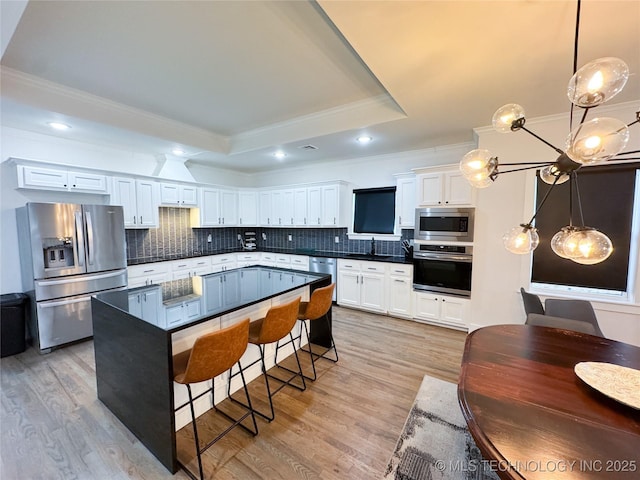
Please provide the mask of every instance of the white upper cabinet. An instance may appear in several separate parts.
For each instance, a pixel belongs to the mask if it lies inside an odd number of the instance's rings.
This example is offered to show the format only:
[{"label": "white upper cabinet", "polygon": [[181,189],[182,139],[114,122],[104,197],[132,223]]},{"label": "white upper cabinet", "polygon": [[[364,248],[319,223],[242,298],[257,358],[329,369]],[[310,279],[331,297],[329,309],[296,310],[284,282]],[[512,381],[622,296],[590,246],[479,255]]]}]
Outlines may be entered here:
[{"label": "white upper cabinet", "polygon": [[300,226],[304,226],[308,225],[308,221],[307,217],[308,213],[308,188],[296,188],[293,192],[293,225]]},{"label": "white upper cabinet", "polygon": [[198,190],[196,186],[168,183],[161,183],[160,187],[161,197],[161,205],[171,206],[190,207],[198,205]]},{"label": "white upper cabinet", "polygon": [[150,180],[138,180],[126,177],[113,177],[111,203],[113,205],[121,205],[123,208],[125,228],[156,228],[159,224],[159,213],[158,208],[159,204],[160,190],[158,183]]},{"label": "white upper cabinet", "polygon": [[238,224],[242,226],[256,226],[258,222],[257,192],[253,191],[247,191],[241,190],[238,194]]},{"label": "white upper cabinet", "polygon": [[451,172],[442,172],[424,173],[417,175],[418,201],[420,206],[448,206],[473,205],[473,190],[460,171],[453,171]]},{"label": "white upper cabinet", "polygon": [[272,209],[274,221],[273,226],[294,226],[294,207],[293,203],[294,199],[294,190],[274,190],[272,193]]},{"label": "white upper cabinet", "polygon": [[315,186],[307,188],[307,221],[309,226],[322,226],[323,216],[323,202],[322,198],[323,186]]},{"label": "white upper cabinet", "polygon": [[236,190],[221,190],[216,188],[202,187],[199,190],[199,208],[191,210],[191,227],[213,227],[236,226],[238,221],[238,195]]},{"label": "white upper cabinet", "polygon": [[272,202],[272,191],[261,191],[258,195],[259,199],[258,206],[258,219],[259,225],[264,226],[273,226],[274,224]]},{"label": "white upper cabinet", "polygon": [[65,169],[60,169],[26,165],[17,165],[18,181],[18,187],[23,188],[47,190],[60,191],[104,194],[108,193],[108,184],[106,175]]},{"label": "white upper cabinet", "polygon": [[396,220],[399,228],[414,228],[415,220],[415,210],[417,205],[416,186],[416,180],[414,175],[411,174],[406,176],[398,176],[397,180],[396,197]]}]

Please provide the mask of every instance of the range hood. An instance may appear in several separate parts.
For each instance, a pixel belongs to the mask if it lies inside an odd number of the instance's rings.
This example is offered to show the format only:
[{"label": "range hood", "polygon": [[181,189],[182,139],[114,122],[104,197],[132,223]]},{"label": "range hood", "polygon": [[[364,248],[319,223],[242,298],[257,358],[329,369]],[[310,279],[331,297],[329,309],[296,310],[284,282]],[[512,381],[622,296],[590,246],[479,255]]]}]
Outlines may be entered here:
[{"label": "range hood", "polygon": [[154,176],[169,180],[190,182],[195,183],[196,181],[185,164],[188,159],[170,155],[157,155],[156,157],[158,164],[153,173]]}]

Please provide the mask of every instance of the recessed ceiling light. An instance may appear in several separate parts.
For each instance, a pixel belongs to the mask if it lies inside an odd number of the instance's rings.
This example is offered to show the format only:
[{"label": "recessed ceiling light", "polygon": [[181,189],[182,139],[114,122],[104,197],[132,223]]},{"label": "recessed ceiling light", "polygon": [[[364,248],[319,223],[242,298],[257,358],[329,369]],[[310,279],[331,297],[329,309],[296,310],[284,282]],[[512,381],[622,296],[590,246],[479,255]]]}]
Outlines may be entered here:
[{"label": "recessed ceiling light", "polygon": [[274,153],[273,152],[273,156],[277,158],[278,159],[282,159],[286,157],[288,155],[284,152],[279,150]]},{"label": "recessed ceiling light", "polygon": [[68,125],[63,123],[57,122],[48,122],[47,125],[56,130],[64,131],[65,130],[69,130],[71,127]]},{"label": "recessed ceiling light", "polygon": [[177,156],[181,156],[185,154],[186,152],[183,150],[179,148],[174,148],[172,151],[173,154]]},{"label": "recessed ceiling light", "polygon": [[362,135],[364,136],[360,136],[356,139],[359,143],[363,144],[366,144],[372,141],[374,139],[370,136]]}]

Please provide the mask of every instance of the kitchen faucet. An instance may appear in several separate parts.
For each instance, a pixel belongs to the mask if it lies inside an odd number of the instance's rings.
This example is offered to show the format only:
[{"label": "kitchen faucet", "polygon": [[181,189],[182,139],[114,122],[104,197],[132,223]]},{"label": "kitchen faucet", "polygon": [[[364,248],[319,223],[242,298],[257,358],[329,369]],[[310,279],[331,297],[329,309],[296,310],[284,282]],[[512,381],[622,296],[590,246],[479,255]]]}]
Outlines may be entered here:
[{"label": "kitchen faucet", "polygon": [[373,236],[371,242],[371,247],[370,254],[371,256],[375,256],[376,252],[375,251],[375,240]]}]

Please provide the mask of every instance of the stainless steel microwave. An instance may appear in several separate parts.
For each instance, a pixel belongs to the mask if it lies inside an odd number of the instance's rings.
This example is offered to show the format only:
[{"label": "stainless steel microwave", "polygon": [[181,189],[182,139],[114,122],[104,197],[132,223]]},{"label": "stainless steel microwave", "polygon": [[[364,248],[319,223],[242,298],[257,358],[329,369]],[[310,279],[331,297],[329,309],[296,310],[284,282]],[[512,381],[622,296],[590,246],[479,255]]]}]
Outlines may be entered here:
[{"label": "stainless steel microwave", "polygon": [[414,236],[415,240],[436,241],[448,241],[473,242],[474,222],[474,216],[475,212],[474,208],[437,207],[435,208],[420,208],[416,209],[415,219]]}]

